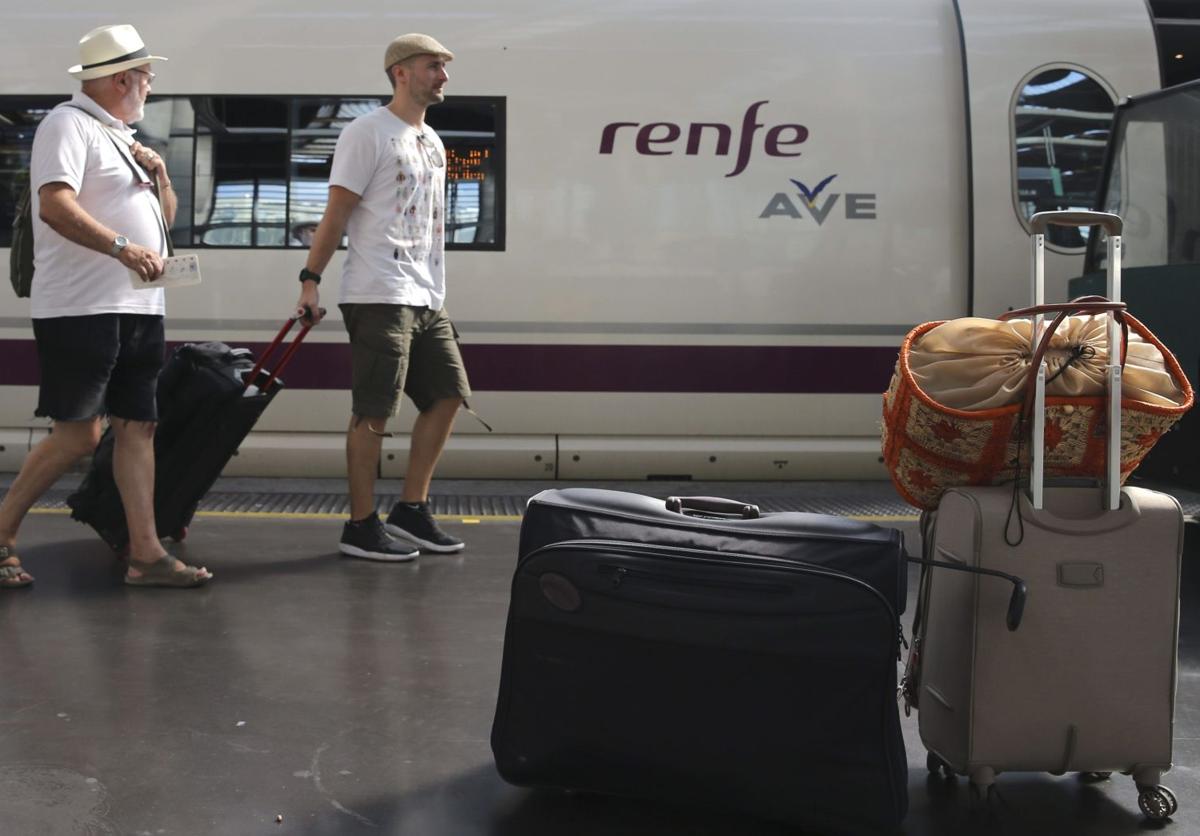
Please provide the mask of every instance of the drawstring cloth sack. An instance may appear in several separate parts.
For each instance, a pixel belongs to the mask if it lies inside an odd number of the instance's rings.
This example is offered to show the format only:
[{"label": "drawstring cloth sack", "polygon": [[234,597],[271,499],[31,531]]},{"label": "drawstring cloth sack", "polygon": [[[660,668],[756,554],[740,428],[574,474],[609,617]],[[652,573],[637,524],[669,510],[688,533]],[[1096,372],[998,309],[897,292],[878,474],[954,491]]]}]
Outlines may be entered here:
[{"label": "drawstring cloth sack", "polygon": [[945,489],[962,485],[989,485],[1015,479],[1029,466],[1029,419],[1036,366],[1031,341],[1032,319],[1011,317],[1057,311],[1057,319],[1045,318],[1046,327],[1038,349],[1047,361],[1045,460],[1045,477],[1103,477],[1106,445],[1107,314],[1068,315],[1099,304],[1116,313],[1125,333],[1122,381],[1121,474],[1122,483],[1161,437],[1193,404],[1193,391],[1174,356],[1144,325],[1123,310],[1124,304],[1088,297],[1065,304],[1014,311],[999,320],[972,317],[920,325],[906,336],[883,405],[882,443],[884,459],[897,490],[912,506],[933,510]]}]

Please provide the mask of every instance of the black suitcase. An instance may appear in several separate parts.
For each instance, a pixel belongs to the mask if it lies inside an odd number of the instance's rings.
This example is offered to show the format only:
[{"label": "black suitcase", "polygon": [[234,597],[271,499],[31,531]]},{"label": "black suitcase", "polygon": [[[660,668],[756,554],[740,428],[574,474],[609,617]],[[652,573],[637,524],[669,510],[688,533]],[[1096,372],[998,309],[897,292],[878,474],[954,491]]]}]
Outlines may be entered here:
[{"label": "black suitcase", "polygon": [[[155,516],[158,535],[182,541],[199,503],[282,386],[279,376],[312,325],[307,321],[271,372],[262,367],[298,319],[292,318],[286,323],[256,365],[248,349],[235,349],[218,342],[184,344],[176,349],[160,374],[157,392],[159,421],[155,431]],[[120,552],[129,540],[123,505],[112,473],[114,439],[111,428],[106,429],[94,454],[90,469],[78,489],[66,499],[73,518],[92,526],[109,546]]]},{"label": "black suitcase", "polygon": [[894,833],[907,811],[907,764],[896,701],[896,668],[906,587],[906,565],[901,532],[843,518],[805,513],[759,514],[753,505],[703,498],[658,500],[635,494],[595,489],[546,490],[530,500],[524,517],[505,638],[499,695],[491,742],[499,774],[513,784],[659,798],[683,804],[718,805],[828,833]]}]

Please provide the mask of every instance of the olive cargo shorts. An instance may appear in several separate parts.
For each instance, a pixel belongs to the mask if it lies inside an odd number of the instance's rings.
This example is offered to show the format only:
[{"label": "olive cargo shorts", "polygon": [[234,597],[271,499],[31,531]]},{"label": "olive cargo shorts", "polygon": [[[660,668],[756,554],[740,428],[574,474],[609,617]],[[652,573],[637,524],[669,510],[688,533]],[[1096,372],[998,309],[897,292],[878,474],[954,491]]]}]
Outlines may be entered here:
[{"label": "olive cargo shorts", "polygon": [[355,415],[368,418],[391,417],[398,412],[402,392],[410,397],[421,413],[430,408],[435,401],[448,398],[468,398],[471,393],[455,330],[445,310],[431,310],[426,307],[390,304],[346,303],[339,306],[350,338],[352,358],[352,410]]}]

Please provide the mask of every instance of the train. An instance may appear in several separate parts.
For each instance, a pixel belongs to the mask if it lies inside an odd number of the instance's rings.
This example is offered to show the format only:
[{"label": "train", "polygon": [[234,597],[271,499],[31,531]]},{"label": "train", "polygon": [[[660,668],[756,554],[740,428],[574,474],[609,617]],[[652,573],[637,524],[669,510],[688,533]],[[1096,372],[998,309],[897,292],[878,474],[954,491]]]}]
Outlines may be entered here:
[{"label": "train", "polygon": [[[481,422],[461,415],[436,475],[446,478],[778,480],[887,478],[878,447],[881,401],[903,336],[919,322],[995,313],[1029,303],[1029,218],[1035,211],[1094,207],[1115,107],[1122,98],[1162,88],[1153,17],[1144,0],[843,0],[760,0],[736,6],[710,0],[625,3],[548,0],[457,4],[414,11],[371,0],[254,0],[145,4],[116,0],[100,10],[78,4],[6,12],[0,43],[0,245],[38,119],[76,88],[67,74],[83,32],[104,23],[132,22],[162,63],[139,132],[166,160],[181,203],[172,234],[177,252],[199,254],[203,282],[167,291],[167,335],[173,343],[216,340],[260,351],[294,309],[308,238],[324,206],[330,158],[340,127],[389,98],[381,54],[393,35],[427,31],[455,52],[445,101],[427,114],[447,146],[447,307],[459,330]],[[284,389],[225,470],[240,476],[342,476],[350,405],[348,348],[337,308],[340,256],[321,287],[331,315],[312,331],[284,376]],[[0,319],[0,470],[12,472],[49,425],[34,415],[38,371],[26,301],[7,295]],[[1047,294],[1060,297],[1083,271],[1088,231],[1057,230],[1048,241]],[[382,453],[381,476],[403,475],[413,406],[406,402]]]}]

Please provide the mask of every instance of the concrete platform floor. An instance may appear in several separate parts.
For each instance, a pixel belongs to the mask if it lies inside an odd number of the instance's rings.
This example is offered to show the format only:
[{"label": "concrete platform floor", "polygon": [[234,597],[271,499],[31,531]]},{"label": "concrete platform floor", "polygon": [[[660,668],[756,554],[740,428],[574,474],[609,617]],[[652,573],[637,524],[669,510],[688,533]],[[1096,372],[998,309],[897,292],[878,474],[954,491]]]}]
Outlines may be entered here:
[{"label": "concrete platform floor", "polygon": [[[143,590],[122,586],[120,565],[91,531],[60,513],[35,513],[22,531],[22,554],[37,582],[32,589],[0,592],[0,836],[267,834],[412,834],[416,836],[779,836],[796,831],[742,817],[630,800],[533,792],[506,785],[494,772],[488,740],[498,681],[509,581],[514,567],[519,523],[514,520],[445,523],[470,544],[461,556],[424,557],[414,564],[385,565],[337,557],[338,520],[323,518],[203,518],[174,550],[190,562],[205,564],[217,574],[212,586],[199,590]],[[971,814],[966,782],[929,777],[914,717],[905,720],[911,810],[902,832],[911,836],[995,834],[1116,836],[1151,829],[1139,813],[1132,781],[1121,776],[1093,785],[1073,776],[1005,774],[998,779],[999,801],[991,816]],[[1177,836],[1200,833],[1200,532],[1189,526],[1174,769],[1164,781],[1179,797],[1180,811],[1163,831]],[[897,523],[916,542],[912,520]]]}]

